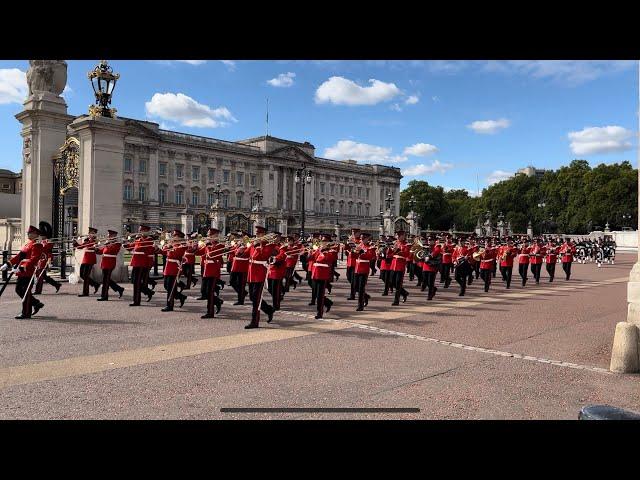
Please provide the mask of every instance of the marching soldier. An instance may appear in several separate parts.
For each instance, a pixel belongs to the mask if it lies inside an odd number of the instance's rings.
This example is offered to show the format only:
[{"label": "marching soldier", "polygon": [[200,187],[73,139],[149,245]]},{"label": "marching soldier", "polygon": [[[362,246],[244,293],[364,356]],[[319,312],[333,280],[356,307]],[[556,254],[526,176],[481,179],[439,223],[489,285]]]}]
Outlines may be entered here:
[{"label": "marching soldier", "polygon": [[296,289],[298,283],[296,280],[296,275],[298,280],[303,280],[295,271],[298,260],[303,247],[301,243],[296,241],[295,236],[287,236],[286,238],[288,246],[285,261],[285,286],[284,291],[289,292],[291,286]]},{"label": "marching soldier", "polygon": [[475,272],[475,278],[478,278],[479,272],[479,262],[475,259],[473,254],[479,251],[479,247],[476,240],[474,236],[471,236],[468,245],[468,249],[469,273],[467,285],[471,285],[473,282]]},{"label": "marching soldier", "polygon": [[248,293],[246,289],[247,277],[249,266],[249,248],[246,244],[242,243],[242,239],[239,239],[231,251],[233,255],[233,258],[230,277],[230,284],[237,294],[238,300],[232,305],[244,305],[244,300]]},{"label": "marching soldier", "polygon": [[452,256],[452,260],[455,266],[455,273],[454,273],[456,282],[460,285],[460,291],[459,296],[464,296],[466,291],[467,279],[471,273],[471,269],[469,261],[469,241],[465,243],[461,237],[458,240],[458,244],[454,249]]},{"label": "marching soldier", "polygon": [[442,250],[442,259],[441,270],[440,283],[444,283],[444,288],[448,288],[452,280],[450,274],[453,262],[452,255],[454,247],[451,241],[451,237],[447,234],[446,239],[441,246]]},{"label": "marching soldier", "polygon": [[498,255],[500,262],[500,271],[506,283],[506,288],[510,290],[510,286],[512,278],[513,263],[514,259],[518,254],[518,249],[514,246],[512,238],[508,237],[506,240],[506,245],[499,248],[498,251]]},{"label": "marching soldier", "polygon": [[249,248],[249,266],[247,279],[249,286],[249,296],[252,302],[252,315],[251,322],[245,326],[245,329],[259,328],[260,309],[268,315],[267,323],[271,323],[275,309],[267,303],[263,298],[264,284],[267,276],[268,260],[272,255],[276,253],[276,247],[272,244],[268,244],[266,240],[260,238],[266,233],[266,229],[261,226],[256,226],[256,232],[258,237]]},{"label": "marching soldier", "polygon": [[435,243],[435,237],[429,236],[429,251],[423,260],[422,275],[422,281],[421,292],[428,288],[428,295],[427,300],[432,300],[437,291],[437,287],[435,287],[435,282],[436,276],[439,270],[439,265],[442,259],[442,250],[440,246]]},{"label": "marching soldier", "polygon": [[85,240],[81,243],[78,243],[74,238],[73,243],[75,249],[84,250],[84,252],[80,268],[79,275],[83,281],[83,290],[79,297],[84,297],[89,296],[89,285],[94,288],[94,293],[96,293],[101,285],[90,277],[93,266],[96,264],[96,255],[95,250],[97,229],[89,226],[89,233]]},{"label": "marching soldier", "polygon": [[149,289],[146,282],[146,278],[149,268],[148,259],[148,255],[154,251],[153,241],[149,239],[150,227],[145,225],[140,225],[138,234],[136,240],[132,243],[127,244],[122,247],[131,252],[132,256],[130,264],[132,268],[131,281],[133,285],[133,302],[128,306],[140,306],[142,292],[147,296],[147,302],[150,301],[155,292]]},{"label": "marching soldier", "polygon": [[496,260],[497,251],[492,245],[490,238],[487,238],[486,240],[484,252],[479,254],[480,262],[480,275],[484,282],[484,291],[488,292],[493,274],[494,264]]},{"label": "marching soldier", "polygon": [[117,256],[121,248],[121,243],[116,240],[118,232],[112,230],[108,230],[108,239],[106,245],[96,247],[96,252],[102,256],[100,267],[102,271],[103,279],[101,297],[96,300],[99,301],[107,301],[108,299],[109,288],[117,292],[121,298],[125,289],[120,286],[111,279],[111,275],[116,265]]},{"label": "marching soldier", "polygon": [[549,277],[549,282],[553,282],[557,260],[557,256],[558,250],[550,238],[546,247],[545,267]]},{"label": "marching soldier", "polygon": [[381,249],[379,257],[381,260],[380,268],[381,272],[381,277],[384,283],[384,290],[381,296],[388,296],[389,291],[392,287],[392,281],[393,269],[392,271],[391,266],[393,259],[393,251],[389,244],[388,240],[385,237],[384,241],[388,244]]},{"label": "marching soldier", "polygon": [[371,261],[376,259],[376,249],[371,246],[371,234],[365,232],[360,235],[361,243],[355,247],[356,263],[353,280],[358,294],[358,306],[355,311],[363,311],[371,296],[366,293],[366,285],[370,270]]},{"label": "marching soldier", "polygon": [[17,278],[15,290],[17,295],[22,298],[22,313],[14,318],[19,319],[30,318],[38,312],[45,305],[36,298],[32,296],[31,291],[34,279],[37,273],[37,267],[44,254],[42,245],[37,241],[40,234],[40,230],[33,226],[29,226],[27,233],[28,241],[15,256],[6,263],[0,267],[0,271],[4,271],[13,266],[15,269]]},{"label": "marching soldier", "polygon": [[[283,295],[282,286],[286,273],[287,246],[285,245],[279,247],[275,244],[275,255],[269,258],[269,266],[267,278],[268,290],[272,296],[272,304],[275,311],[280,310],[280,304]],[[279,241],[281,233],[277,232],[272,233],[277,236],[276,238],[276,244],[280,243]]]},{"label": "marching soldier", "polygon": [[39,229],[41,233],[41,243],[43,248],[43,252],[47,255],[47,260],[43,259],[38,266],[40,273],[33,295],[37,295],[42,293],[43,283],[45,282],[55,287],[57,293],[61,287],[61,283],[57,282],[47,275],[47,269],[53,258],[53,253],[54,243],[47,240],[51,237],[51,226],[46,222],[42,221],[39,225]]},{"label": "marching soldier", "polygon": [[518,260],[519,268],[519,274],[522,280],[522,284],[523,288],[526,285],[529,266],[530,259],[531,247],[528,239],[524,239],[522,245],[519,250]]},{"label": "marching soldier", "polygon": [[201,262],[204,266],[202,281],[207,302],[207,313],[201,316],[201,319],[214,318],[214,306],[215,308],[215,313],[219,313],[223,301],[218,294],[217,282],[220,278],[223,261],[224,244],[218,242],[219,229],[214,228],[210,228],[207,233],[207,241],[195,253],[201,256]]},{"label": "marching soldier", "polygon": [[392,281],[393,287],[395,290],[395,296],[392,305],[396,306],[399,305],[399,299],[401,295],[403,298],[403,303],[405,303],[409,293],[406,289],[403,288],[403,279],[408,259],[410,256],[410,247],[406,242],[405,232],[401,230],[396,231],[397,240],[393,246],[392,253],[393,259],[391,265],[391,270],[393,276]]},{"label": "marching soldier", "polygon": [[356,260],[357,256],[355,250],[360,242],[361,234],[359,229],[351,229],[351,238],[353,242],[353,245],[345,244],[344,248],[347,252],[346,274],[350,287],[350,294],[347,300],[355,300],[355,296],[356,286],[354,280],[354,273],[356,266]]},{"label": "marching soldier", "polygon": [[576,252],[576,247],[572,243],[570,238],[567,238],[561,247],[560,246],[559,253],[563,256],[561,257],[563,271],[565,272],[567,281],[570,279],[572,262],[574,256]]},{"label": "marching soldier", "polygon": [[165,312],[173,311],[175,296],[179,299],[181,308],[187,297],[182,293],[177,291],[177,278],[181,275],[183,266],[185,251],[187,247],[183,245],[184,233],[178,230],[174,230],[172,234],[172,242],[164,245],[162,249],[167,258],[167,262],[163,271],[164,281],[164,287],[167,293],[166,306],[160,311]]},{"label": "marching soldier", "polygon": [[531,270],[537,285],[539,284],[540,276],[542,265],[543,259],[546,253],[546,249],[544,247],[540,238],[538,238],[535,243],[531,249],[530,254],[530,258]]},{"label": "marching soldier", "polygon": [[195,240],[197,234],[191,234],[189,241],[186,241],[185,248],[184,258],[182,263],[183,267],[183,273],[185,276],[186,284],[180,280],[179,285],[182,290],[187,289],[188,291],[191,287],[196,285],[198,280],[194,277],[196,252],[198,251],[198,246]]},{"label": "marching soldier", "polygon": [[334,250],[326,246],[331,239],[331,235],[323,235],[321,239],[321,244],[313,264],[312,275],[313,287],[315,292],[315,296],[317,304],[317,313],[315,317],[317,319],[323,318],[324,308],[329,312],[333,302],[325,296],[326,285],[331,280],[331,271],[333,263],[336,259],[337,255]]}]

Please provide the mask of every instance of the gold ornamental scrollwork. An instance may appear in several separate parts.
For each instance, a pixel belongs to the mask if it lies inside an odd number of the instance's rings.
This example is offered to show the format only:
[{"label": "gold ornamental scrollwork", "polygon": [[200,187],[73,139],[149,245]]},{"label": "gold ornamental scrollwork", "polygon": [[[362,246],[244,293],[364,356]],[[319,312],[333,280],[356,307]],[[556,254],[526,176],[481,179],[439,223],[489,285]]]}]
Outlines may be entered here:
[{"label": "gold ornamental scrollwork", "polygon": [[56,163],[56,170],[62,174],[63,180],[61,183],[60,194],[64,195],[66,191],[74,187],[78,188],[79,182],[79,142],[77,138],[73,137],[69,137],[64,144],[59,150],[60,154],[59,159]]}]

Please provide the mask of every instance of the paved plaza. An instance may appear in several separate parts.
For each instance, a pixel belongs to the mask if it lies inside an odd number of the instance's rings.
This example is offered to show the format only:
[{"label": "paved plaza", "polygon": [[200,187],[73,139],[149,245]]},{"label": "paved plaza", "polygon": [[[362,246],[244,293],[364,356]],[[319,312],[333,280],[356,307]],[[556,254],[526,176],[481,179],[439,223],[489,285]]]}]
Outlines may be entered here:
[{"label": "paved plaza", "polygon": [[[433,302],[405,277],[410,293],[407,303],[392,308],[393,296],[381,297],[381,280],[372,277],[367,288],[372,298],[365,312],[355,312],[356,302],[347,300],[348,288],[344,268],[332,291],[333,307],[323,320],[314,320],[314,307],[309,307],[310,288],[305,284],[287,294],[271,325],[262,320],[260,330],[245,330],[251,306],[232,306],[236,295],[228,284],[222,292],[223,309],[215,319],[202,320],[205,303],[197,300],[199,283],[182,309],[162,314],[164,291],[159,281],[153,301],[131,309],[131,284],[122,299],[113,296],[108,303],[77,297],[81,286],[65,284],[57,295],[47,284],[40,298],[47,306],[33,319],[16,320],[20,302],[12,290],[6,291],[0,302],[0,419],[504,419],[576,419],[580,408],[588,404],[609,404],[640,411],[640,376],[611,374],[608,369],[616,322],[626,320],[626,283],[637,254],[619,252],[615,265],[573,264],[573,278],[567,282],[559,265],[555,282],[549,283],[544,268],[540,285],[530,282],[522,289],[516,269],[511,290],[506,290],[498,272],[489,294],[483,293],[481,280],[474,281],[463,298],[455,281],[448,290],[441,285]],[[418,408],[419,412],[370,413],[228,413],[220,409],[239,408]]]}]

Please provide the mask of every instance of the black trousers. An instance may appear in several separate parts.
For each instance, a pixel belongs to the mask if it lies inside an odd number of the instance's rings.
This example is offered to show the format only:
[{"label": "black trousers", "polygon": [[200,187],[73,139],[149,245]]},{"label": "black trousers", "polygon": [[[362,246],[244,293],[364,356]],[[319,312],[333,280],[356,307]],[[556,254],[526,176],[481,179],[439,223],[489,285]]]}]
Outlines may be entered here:
[{"label": "black trousers", "polygon": [[474,265],[475,278],[478,279],[480,275],[480,262],[476,262]]},{"label": "black trousers", "polygon": [[346,269],[346,273],[347,281],[349,282],[350,286],[350,292],[349,299],[354,299],[355,297],[356,286],[355,283],[355,276],[354,272],[355,268],[353,267],[347,267]]},{"label": "black trousers", "polygon": [[452,264],[448,264],[442,263],[441,266],[441,274],[440,283],[442,283],[448,280],[450,281],[451,280],[450,273]]},{"label": "black trousers", "polygon": [[500,271],[503,278],[506,282],[506,288],[510,288],[510,286],[512,278],[512,274],[513,266],[500,266]]},{"label": "black trousers", "polygon": [[404,297],[408,295],[407,290],[403,288],[403,283],[404,271],[389,271],[392,275],[392,281],[393,287],[395,291],[394,303],[398,303],[401,295]]},{"label": "black trousers", "polygon": [[327,281],[325,280],[313,280],[313,289],[315,293],[316,302],[317,308],[317,315],[319,318],[323,318],[324,308],[333,304],[331,300],[326,297],[325,293]]},{"label": "black trousers", "polygon": [[484,282],[484,291],[488,293],[490,287],[493,270],[491,269],[480,269],[480,275]]},{"label": "black trousers", "polygon": [[497,269],[497,261],[493,263],[492,275],[494,279],[496,277]]},{"label": "black trousers", "polygon": [[150,267],[144,267],[142,274],[141,286],[140,291],[146,295],[151,295],[152,291],[148,285],[151,284],[155,286],[156,282],[150,278]]},{"label": "black trousers", "polygon": [[246,291],[245,289],[247,277],[247,272],[232,272],[230,276],[230,284],[236,292],[238,296],[238,304],[244,304],[244,300],[246,295]]},{"label": "black trousers", "polygon": [[383,295],[388,295],[389,290],[393,287],[392,282],[393,275],[393,271],[391,270],[381,270],[381,277],[384,282],[384,291]]},{"label": "black trousers", "polygon": [[527,263],[523,263],[525,264],[519,264],[519,274],[522,280],[523,287],[526,283],[528,271],[529,264]]},{"label": "black trousers", "polygon": [[207,315],[213,317],[215,312],[215,307],[221,304],[221,301],[218,295],[218,288],[217,281],[220,280],[216,277],[203,277],[202,280],[203,295],[207,300]]},{"label": "black trousers", "polygon": [[455,267],[455,274],[454,274],[456,282],[460,285],[461,295],[463,295],[466,293],[467,279],[471,274],[472,272],[471,268],[468,262],[462,262]]},{"label": "black trousers", "polygon": [[552,262],[554,263],[546,263],[546,270],[549,276],[549,281],[552,282],[554,278],[555,274],[556,262]]},{"label": "black trousers", "polygon": [[537,283],[539,283],[542,265],[543,264],[531,264],[531,271],[533,275],[536,282]]},{"label": "black trousers", "polygon": [[118,284],[111,280],[111,276],[113,269],[102,269],[103,279],[101,295],[101,298],[108,299],[109,287],[116,292],[120,292],[121,288]]},{"label": "black trousers", "polygon": [[414,265],[414,273],[416,277],[418,282],[416,286],[420,287],[422,283],[422,277],[423,271],[421,267],[419,265],[415,264]]},{"label": "black trousers", "polygon": [[428,288],[428,300],[431,300],[435,296],[436,290],[435,284],[436,276],[438,272],[434,272],[425,270],[423,270],[422,275],[422,285],[421,290],[423,291]]},{"label": "black trousers", "polygon": [[412,281],[414,280],[415,274],[415,265],[413,262],[409,262],[407,266],[407,271],[409,276],[409,280]]},{"label": "black trousers", "polygon": [[164,276],[164,287],[167,293],[167,307],[173,309],[174,303],[175,298],[183,299],[182,298],[186,299],[185,295],[177,291],[177,284],[175,289],[174,285],[176,281],[176,276]]},{"label": "black trousers", "polygon": [[267,279],[268,290],[272,296],[272,303],[274,310],[279,310],[280,306],[282,290],[282,279]]},{"label": "black trousers", "polygon": [[[20,298],[24,297],[24,301],[22,303],[22,316],[26,318],[30,318],[32,314],[32,305],[38,305],[43,306],[42,302],[41,302],[32,295],[31,290],[33,288],[33,284],[31,281],[31,276],[27,277],[17,277],[15,291]],[[31,286],[27,289],[27,288],[31,282]]]},{"label": "black trousers", "polygon": [[367,274],[354,274],[353,282],[355,285],[356,290],[358,294],[358,308],[360,309],[364,308],[365,299],[370,296],[366,292],[366,287],[368,276]]},{"label": "black trousers", "polygon": [[566,280],[570,280],[572,262],[562,262],[562,268],[566,275]]},{"label": "black trousers", "polygon": [[34,294],[41,294],[42,292],[44,281],[48,284],[57,288],[61,284],[50,277],[48,276],[46,272],[40,276],[40,277],[36,285]]},{"label": "black trousers", "polygon": [[142,282],[144,278],[144,271],[146,267],[133,267],[132,272],[131,278],[131,282],[133,286],[133,305],[140,305],[141,300],[141,296]]},{"label": "black trousers", "polygon": [[90,276],[94,264],[81,264],[80,269],[79,275],[83,281],[83,287],[82,296],[89,296],[89,286],[96,288],[101,285],[94,280]]},{"label": "black trousers", "polygon": [[185,276],[186,283],[186,284],[180,282],[184,285],[183,289],[190,289],[191,287],[194,270],[195,265],[194,265],[187,263],[183,263],[182,267],[184,278]]},{"label": "black trousers", "polygon": [[295,266],[293,267],[287,267],[286,269],[285,280],[284,290],[285,292],[289,292],[291,284],[292,285],[297,286],[297,283],[294,277],[295,270]]},{"label": "black trousers", "polygon": [[268,315],[273,314],[274,310],[264,299],[260,300],[262,297],[262,293],[264,286],[264,282],[250,282],[248,287],[250,300],[252,301],[252,314],[251,323],[255,324],[259,324],[260,316],[260,309]]}]

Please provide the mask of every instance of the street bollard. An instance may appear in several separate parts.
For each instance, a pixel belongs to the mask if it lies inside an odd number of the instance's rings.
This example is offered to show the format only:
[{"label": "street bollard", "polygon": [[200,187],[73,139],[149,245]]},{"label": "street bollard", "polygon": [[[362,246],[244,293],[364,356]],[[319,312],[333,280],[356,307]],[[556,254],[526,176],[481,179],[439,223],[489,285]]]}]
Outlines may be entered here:
[{"label": "street bollard", "polygon": [[640,413],[635,412],[612,406],[606,405],[591,405],[582,408],[579,413],[578,420],[640,420]]}]

